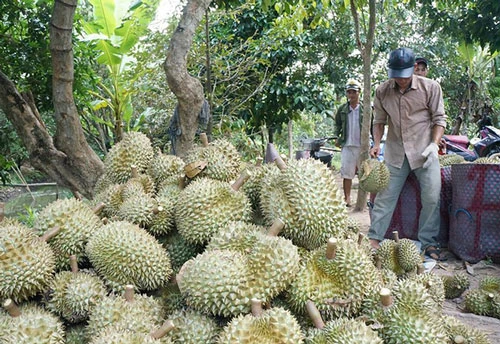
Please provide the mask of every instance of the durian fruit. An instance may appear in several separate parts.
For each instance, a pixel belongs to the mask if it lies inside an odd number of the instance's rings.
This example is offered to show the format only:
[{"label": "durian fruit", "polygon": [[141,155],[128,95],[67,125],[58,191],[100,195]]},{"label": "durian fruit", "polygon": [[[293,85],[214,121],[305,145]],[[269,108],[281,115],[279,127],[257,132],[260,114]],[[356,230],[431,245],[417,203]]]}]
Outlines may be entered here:
[{"label": "durian fruit", "polygon": [[117,329],[128,330],[134,332],[147,334],[154,328],[162,325],[164,312],[162,305],[159,300],[149,296],[134,293],[134,287],[131,285],[126,285],[124,295],[111,295],[102,299],[99,303],[97,303],[89,317],[87,328],[87,333],[90,338],[98,338],[101,333],[111,326]]},{"label": "durian fruit", "polygon": [[463,293],[463,292],[469,288],[470,284],[469,278],[466,274],[462,272],[458,272],[450,276],[446,275],[440,276],[442,277],[445,290],[445,299],[452,299],[460,297]]},{"label": "durian fruit", "polygon": [[472,162],[472,163],[479,164],[497,164],[499,163],[499,159],[488,157],[480,157],[473,161]]},{"label": "durian fruit", "polygon": [[400,267],[406,272],[411,272],[416,270],[418,266],[422,264],[422,258],[420,254],[419,250],[413,241],[409,239],[404,238],[396,240],[397,246],[396,251],[397,249],[397,257]]},{"label": "durian fruit", "polygon": [[380,274],[374,265],[371,256],[364,250],[359,248],[358,243],[350,239],[338,240],[331,238],[327,245],[314,251],[309,258],[304,262],[288,290],[288,300],[294,312],[301,314],[306,313],[306,304],[309,300],[313,301],[323,317],[327,321],[343,316],[351,317],[359,314],[364,299],[372,294],[373,290],[379,287],[382,283]]},{"label": "durian fruit", "polygon": [[182,186],[178,183],[183,183],[182,179],[177,179],[175,183],[171,183],[163,184],[156,196],[156,201],[158,205],[157,210],[154,214],[151,222],[147,229],[152,234],[156,237],[167,235],[175,229],[175,206],[180,193],[182,190]]},{"label": "durian fruit", "polygon": [[[205,178],[201,178],[193,181],[179,194],[175,208],[175,223],[180,234],[189,242],[195,244],[206,244],[214,234],[218,232],[220,228],[231,221],[249,221],[251,217],[251,205],[246,195],[240,190],[241,182],[238,181],[231,185],[226,182]],[[239,180],[244,181],[249,175],[243,174]]]},{"label": "durian fruit", "polygon": [[102,222],[93,209],[85,203],[74,198],[60,199],[51,203],[42,210],[38,215],[34,225],[35,231],[40,235],[56,227],[60,228],[59,233],[48,242],[54,250],[55,254],[61,256],[69,264],[68,257],[71,255],[84,255],[85,247],[89,238],[102,227]]},{"label": "durian fruit", "polygon": [[203,145],[203,146],[194,148],[188,151],[184,159],[186,165],[199,161],[203,161],[206,162],[206,167],[198,174],[194,177],[195,179],[206,177],[217,180],[226,182],[230,182],[236,179],[240,173],[241,161],[241,156],[234,146],[228,141],[224,139],[218,139],[212,142],[208,143],[206,134],[199,135]]},{"label": "durian fruit", "polygon": [[467,325],[458,319],[452,316],[448,315],[443,315],[443,319],[446,331],[448,335],[449,339],[449,343],[460,344],[492,344],[485,333],[473,327]]},{"label": "durian fruit", "polygon": [[44,236],[40,238],[30,229],[25,226],[20,224],[16,225],[3,221],[0,225],[0,300],[9,298],[16,302],[26,300],[31,297],[44,290],[49,283],[55,271],[55,259],[53,251],[45,241],[59,229],[46,232]]},{"label": "durian fruit", "polygon": [[265,227],[239,222],[235,222],[231,223],[212,238],[206,249],[207,251],[214,250],[236,250],[246,255],[247,261],[252,279],[252,281],[249,286],[251,290],[250,294],[259,299],[265,302],[269,301],[287,288],[294,278],[300,267],[300,258],[297,247],[289,240],[282,237],[277,236],[283,228],[284,224],[280,219],[277,219],[266,233]]},{"label": "durian fruit", "polygon": [[204,248],[203,246],[189,243],[179,234],[176,232],[164,238],[160,238],[159,240],[166,249],[168,253],[171,263],[174,274],[177,274],[184,263],[190,259],[203,252]]},{"label": "durian fruit", "polygon": [[262,165],[262,159],[260,158],[255,165],[246,166],[250,173],[250,177],[247,182],[243,186],[243,190],[247,195],[250,201],[252,206],[252,210],[259,215],[261,215],[261,191],[262,187],[261,182],[263,177],[268,173],[272,173],[272,171],[279,172],[278,167],[274,164],[266,164]]},{"label": "durian fruit", "polygon": [[281,218],[286,223],[282,234],[293,241],[295,245],[309,249],[315,249],[323,245],[331,237],[343,237],[345,234],[347,213],[334,177],[326,165],[316,159],[303,159],[299,160],[292,160],[286,165],[280,163],[281,168],[280,172],[268,173],[262,179],[261,200],[262,212],[268,225],[277,218]]},{"label": "durian fruit", "polygon": [[106,296],[107,292],[105,285],[97,276],[89,271],[79,271],[77,263],[76,256],[70,256],[72,271],[63,271],[58,273],[54,278],[49,285],[47,294],[47,308],[67,321],[71,323],[76,323],[86,320],[96,303],[100,302],[101,299]]},{"label": "durian fruit", "polygon": [[70,326],[67,326],[65,332],[65,336],[66,344],[88,344],[89,342],[89,338],[86,329],[86,323],[81,323]]},{"label": "durian fruit", "polygon": [[361,165],[359,171],[359,187],[367,192],[373,193],[377,193],[385,189],[388,185],[390,177],[390,173],[388,168],[386,164],[376,159],[366,159]]},{"label": "durian fruit", "polygon": [[479,315],[491,316],[493,313],[493,302],[495,299],[495,294],[481,289],[469,289],[465,295],[465,309],[470,312]]},{"label": "durian fruit", "polygon": [[121,289],[123,285],[132,284],[139,290],[153,290],[166,284],[172,273],[170,260],[166,251],[154,237],[136,225],[123,221],[109,223],[93,234],[89,240],[86,249],[87,254],[97,273],[114,289]]},{"label": "durian fruit", "polygon": [[151,331],[152,332],[145,332],[133,330],[121,327],[118,325],[109,326],[97,336],[93,338],[90,344],[164,344],[175,344],[169,338],[164,335],[172,331],[175,327],[171,321],[167,320],[161,327]]},{"label": "durian fruit", "polygon": [[144,173],[149,167],[154,156],[154,151],[149,138],[141,132],[129,132],[124,134],[123,139],[112,147],[104,160],[105,172],[112,183],[122,184],[132,177],[131,167],[136,166],[138,173]]},{"label": "durian fruit", "polygon": [[123,184],[122,197],[126,199],[127,198],[139,192],[147,195],[152,196],[156,193],[156,186],[154,181],[152,177],[147,174],[139,173],[136,166],[131,166],[131,178]]},{"label": "durian fruit", "polygon": [[159,213],[158,205],[155,199],[146,193],[141,192],[137,192],[124,199],[123,203],[120,206],[116,215],[118,220],[125,221],[135,224],[143,228],[147,228],[152,224],[154,216]]},{"label": "durian fruit", "polygon": [[9,298],[2,303],[7,312],[0,311],[0,343],[7,344],[65,344],[63,323],[54,315],[33,303],[24,304],[19,307]]},{"label": "durian fruit", "polygon": [[304,336],[297,321],[288,311],[278,307],[265,310],[262,309],[260,300],[252,299],[252,313],[245,315],[242,314],[232,319],[230,323],[223,329],[218,342],[220,344],[231,344],[235,343],[246,344],[273,344],[277,343],[286,344],[299,344],[304,342]]},{"label": "durian fruit", "polygon": [[177,179],[184,176],[184,170],[185,162],[181,158],[174,155],[169,155],[158,152],[153,159],[152,159],[147,171],[147,172],[153,179],[155,183],[158,187],[173,177],[175,179]]},{"label": "durian fruit", "polygon": [[248,312],[250,308],[250,301],[251,297],[249,285],[253,278],[250,272],[247,256],[241,252],[233,250],[213,250],[205,252],[186,262],[178,273],[176,277],[179,288],[189,306],[204,313],[227,317],[234,316],[239,314]]},{"label": "durian fruit", "polygon": [[219,326],[213,318],[190,309],[178,310],[169,315],[168,319],[174,324],[175,328],[166,335],[166,337],[170,338],[173,343],[194,344],[198,344],[202,343],[207,344],[213,344],[217,343],[217,340],[220,330]]},{"label": "durian fruit", "polygon": [[479,288],[482,290],[489,292],[500,293],[500,277],[487,275],[487,276],[482,277],[480,281],[479,282]]},{"label": "durian fruit", "polygon": [[312,301],[308,301],[307,306],[308,312],[313,321],[315,328],[308,331],[306,339],[306,343],[311,344],[322,344],[326,343],[331,344],[381,344],[383,343],[382,339],[378,336],[377,332],[367,325],[361,320],[345,318],[341,318],[329,321],[325,324],[318,310]]},{"label": "durian fruit", "polygon": [[461,155],[455,154],[446,154],[442,155],[438,156],[439,163],[441,167],[449,166],[454,164],[458,164],[465,163],[465,159]]},{"label": "durian fruit", "polygon": [[376,252],[376,256],[375,258],[381,269],[388,269],[394,272],[399,277],[412,273],[416,273],[418,268],[422,263],[422,258],[419,251],[414,242],[408,239],[399,239],[398,231],[394,231],[394,240],[388,239],[382,241],[379,248]]},{"label": "durian fruit", "polygon": [[408,278],[422,284],[426,289],[428,293],[435,302],[435,309],[441,311],[443,307],[445,299],[445,292],[444,283],[442,279],[438,274],[430,273],[421,273]]},{"label": "durian fruit", "polygon": [[185,297],[181,293],[177,284],[178,283],[169,283],[168,285],[158,289],[153,292],[152,295],[155,299],[159,300],[162,305],[164,312],[167,318],[172,314],[178,311],[187,309],[188,308]]},{"label": "durian fruit", "polygon": [[117,213],[120,207],[123,202],[122,192],[124,187],[123,184],[111,184],[100,191],[95,193],[94,201],[93,199],[92,203],[93,205],[104,204],[104,208],[100,214],[100,216],[109,218],[113,218]]}]

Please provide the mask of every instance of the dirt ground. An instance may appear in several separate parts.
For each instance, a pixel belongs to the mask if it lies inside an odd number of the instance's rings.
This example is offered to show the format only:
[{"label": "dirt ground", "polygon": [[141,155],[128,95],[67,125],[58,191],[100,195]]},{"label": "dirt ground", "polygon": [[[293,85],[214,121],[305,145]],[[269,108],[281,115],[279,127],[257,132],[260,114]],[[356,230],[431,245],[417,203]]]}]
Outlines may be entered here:
[{"label": "dirt ground", "polygon": [[[492,344],[500,344],[500,319],[472,314],[464,311],[464,297],[445,301],[443,313],[454,316],[463,322],[487,334]],[[466,268],[466,263],[456,257],[450,252],[443,249],[448,258],[447,262],[441,262],[432,269],[432,272],[438,274],[452,274],[456,272],[462,271],[467,273],[471,284],[471,288],[477,288],[479,282],[482,277],[489,275],[500,276],[500,265],[489,263],[484,261],[468,266],[468,272]],[[348,209],[349,216],[355,219],[360,224],[362,233],[367,234],[370,224],[369,212],[367,206],[362,212],[354,211],[352,207]],[[356,178],[353,182],[353,189],[351,195],[352,202],[355,203],[357,197],[358,183]],[[337,172],[333,172],[336,173],[337,185],[342,186],[342,181]]]}]

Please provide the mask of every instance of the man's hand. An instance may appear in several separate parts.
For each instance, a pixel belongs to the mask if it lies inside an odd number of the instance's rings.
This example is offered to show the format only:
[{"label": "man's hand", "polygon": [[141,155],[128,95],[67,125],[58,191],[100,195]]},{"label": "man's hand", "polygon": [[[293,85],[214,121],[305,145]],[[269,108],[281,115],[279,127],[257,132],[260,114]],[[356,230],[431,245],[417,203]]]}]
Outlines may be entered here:
[{"label": "man's hand", "polygon": [[374,158],[378,158],[379,155],[381,150],[380,147],[381,146],[373,146],[375,147],[371,148],[369,152],[370,156],[370,157]]},{"label": "man's hand", "polygon": [[434,162],[432,161],[438,160],[438,152],[439,148],[437,144],[433,142],[431,142],[422,153],[422,156],[426,158],[426,160],[423,165],[423,168],[428,168]]}]

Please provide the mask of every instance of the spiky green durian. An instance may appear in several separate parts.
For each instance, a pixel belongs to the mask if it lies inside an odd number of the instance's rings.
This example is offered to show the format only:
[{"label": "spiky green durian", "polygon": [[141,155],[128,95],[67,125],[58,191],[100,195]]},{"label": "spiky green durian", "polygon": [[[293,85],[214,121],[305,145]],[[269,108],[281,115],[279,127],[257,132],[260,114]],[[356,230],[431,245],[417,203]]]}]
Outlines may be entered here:
[{"label": "spiky green durian", "polygon": [[53,251],[47,243],[39,238],[32,230],[21,224],[15,225],[6,224],[5,226],[3,221],[0,226],[0,300],[9,298],[17,302],[25,300],[44,290],[50,281],[55,271],[55,259]]},{"label": "spiky green durian", "polygon": [[382,269],[387,269],[393,271],[396,275],[400,276],[404,274],[405,270],[401,266],[399,263],[397,251],[397,245],[396,241],[392,240],[383,240],[380,244],[379,250],[377,249],[375,258]]},{"label": "spiky green durian", "polygon": [[177,280],[181,293],[185,296],[187,304],[195,309],[207,314],[218,315],[228,317],[248,312],[250,309],[251,291],[249,286],[252,279],[249,269],[248,262],[246,255],[238,251],[224,250],[211,250],[203,253],[185,263],[177,276]]},{"label": "spiky green durian", "polygon": [[174,155],[170,155],[159,153],[152,160],[147,172],[152,177],[154,181],[157,186],[161,185],[172,177],[176,179],[184,175],[184,170],[185,162],[181,158]]},{"label": "spiky green durian", "polygon": [[90,271],[86,271],[82,270],[73,272],[65,271],[58,273],[51,282],[48,288],[47,307],[48,309],[64,318],[67,322],[76,323],[87,319],[90,313],[94,307],[100,300],[106,296],[107,292],[104,283],[94,274]]},{"label": "spiky green durian", "polygon": [[230,344],[234,343],[247,344],[273,344],[277,343],[286,344],[298,344],[303,343],[304,336],[296,319],[292,316],[290,312],[282,308],[276,307],[253,314],[241,315],[232,319],[230,323],[223,330],[218,341],[219,344]]},{"label": "spiky green durian", "polygon": [[500,293],[500,277],[494,276],[485,276],[483,277],[482,277],[479,283],[479,288],[485,291],[490,292]]},{"label": "spiky green durian", "polygon": [[418,266],[422,264],[422,258],[420,254],[419,250],[416,245],[413,241],[409,239],[404,238],[398,240],[397,245],[397,257],[399,265],[405,272],[411,272],[416,270]]},{"label": "spiky green durian", "polygon": [[466,274],[462,272],[458,272],[450,276],[442,276],[445,292],[445,299],[451,299],[456,298],[461,296],[463,292],[469,288],[470,284],[469,278]]},{"label": "spiky green durian", "polygon": [[97,273],[104,278],[112,287],[121,289],[125,284],[132,284],[139,290],[153,290],[167,283],[172,273],[171,265],[167,252],[153,236],[136,225],[123,221],[108,223],[93,234],[87,245],[86,250],[88,256]]},{"label": "spiky green durian", "polygon": [[90,341],[90,344],[174,344],[169,338],[163,338],[157,339],[150,334],[149,331],[142,331],[132,330],[115,325],[108,327],[96,336]]},{"label": "spiky green durian", "polygon": [[92,203],[94,205],[103,204],[104,206],[99,216],[111,218],[116,215],[123,201],[122,193],[123,185],[119,184],[112,184],[95,195],[94,199]]},{"label": "spiky green durian", "polygon": [[241,156],[234,146],[228,141],[224,139],[218,139],[203,147],[196,147],[190,150],[184,159],[186,165],[198,161],[205,161],[207,165],[195,178],[199,178],[206,177],[217,180],[228,182],[235,180],[240,173],[241,161]]},{"label": "spiky green durian", "polygon": [[177,284],[178,283],[170,283],[166,286],[155,290],[152,296],[159,300],[163,306],[166,319],[171,314],[177,311],[187,309],[188,307],[185,298],[181,293]]},{"label": "spiky green durian", "polygon": [[163,317],[164,311],[162,305],[159,300],[149,296],[138,294],[133,294],[133,286],[128,286],[124,296],[120,295],[111,295],[102,299],[94,308],[89,317],[87,328],[88,335],[92,338],[97,337],[102,331],[111,326],[132,331],[139,333],[148,333],[156,327],[161,325],[164,320]]},{"label": "spiky green durian", "polygon": [[265,175],[262,180],[261,201],[262,211],[268,225],[277,218],[281,218],[286,223],[282,234],[293,241],[295,245],[311,249],[319,248],[331,237],[343,237],[345,233],[347,213],[334,177],[325,164],[313,159],[291,160],[287,167],[283,170]]},{"label": "spiky green durian", "polygon": [[207,344],[216,344],[220,329],[215,320],[208,316],[193,310],[178,310],[169,315],[168,319],[171,320],[175,327],[172,331],[169,332],[166,336],[171,339],[173,343],[196,344],[202,343]]},{"label": "spiky green durian", "polygon": [[465,158],[457,154],[443,154],[445,155],[440,155],[438,156],[439,162],[441,167],[448,166],[455,164],[460,164],[465,162]]},{"label": "spiky green durian", "polygon": [[243,190],[248,196],[252,205],[253,211],[260,214],[261,210],[261,193],[262,185],[261,183],[264,176],[268,173],[274,172],[279,173],[278,167],[274,164],[266,164],[262,165],[259,165],[247,167],[250,171],[250,177],[247,182],[243,186]]},{"label": "spiky green durian", "polygon": [[394,285],[392,290],[394,298],[394,302],[400,309],[404,309],[406,313],[418,314],[421,313],[426,314],[428,313],[433,314],[438,307],[432,296],[422,282],[419,280],[411,278],[398,280]]},{"label": "spiky green durian", "polygon": [[9,309],[9,313],[0,311],[0,343],[7,344],[65,344],[63,323],[56,316],[33,303],[24,304],[18,307],[13,303],[11,299],[7,299],[3,304],[5,308]]},{"label": "spiky green durian", "polygon": [[66,327],[65,334],[66,344],[88,344],[89,342],[89,338],[86,329],[86,323],[79,323],[81,324],[77,324],[70,326]]},{"label": "spiky green durian", "polygon": [[164,235],[169,234],[175,227],[175,205],[181,190],[177,185],[172,185],[169,187],[162,186],[156,197],[157,207],[158,211],[154,215],[150,225],[147,229],[150,233],[158,237]]},{"label": "spiky green durian", "polygon": [[359,187],[367,192],[376,193],[381,191],[385,189],[388,185],[390,177],[390,173],[388,168],[385,163],[380,161],[376,159],[366,159],[361,165],[359,172]]},{"label": "spiky green durian", "polygon": [[361,309],[362,301],[382,284],[381,277],[373,263],[371,258],[365,250],[359,249],[357,242],[346,238],[346,240],[330,241],[328,245],[314,251],[308,260],[304,262],[302,266],[288,290],[288,299],[294,311],[300,314],[304,314],[307,300],[313,301],[323,317],[326,321],[343,316],[355,316]]},{"label": "spiky green durian", "polygon": [[479,164],[498,164],[500,161],[499,159],[488,157],[480,157],[473,161],[472,162],[472,163]]},{"label": "spiky green durian", "polygon": [[409,277],[411,279],[422,284],[426,289],[429,294],[435,302],[435,309],[441,310],[443,306],[445,299],[445,291],[444,284],[442,278],[438,275],[428,272],[430,273],[423,273]]},{"label": "spiky green durian", "polygon": [[330,321],[325,324],[325,327],[318,331],[310,331],[306,343],[311,344],[382,344],[383,340],[378,336],[377,332],[360,320],[344,318],[338,318],[340,319]]},{"label": "spiky green durian", "polygon": [[[445,328],[449,339],[449,343],[476,344],[491,344],[491,343],[486,334],[479,330],[473,327],[469,326],[462,322],[458,319],[452,316],[448,315],[443,315],[443,319]],[[456,341],[457,337],[463,339],[463,341]]]},{"label": "spiky green durian", "polygon": [[492,301],[496,294],[480,289],[470,289],[465,295],[465,308],[470,312],[479,315],[491,315],[493,311],[492,305]]},{"label": "spiky green durian", "polygon": [[220,228],[231,221],[249,221],[251,217],[251,205],[246,195],[241,191],[233,189],[229,183],[206,178],[200,178],[189,184],[179,195],[175,208],[175,221],[178,231],[188,242],[196,244],[206,244],[214,234],[218,232]]},{"label": "spiky green durian", "polygon": [[139,173],[144,173],[150,165],[151,162],[154,156],[154,151],[149,138],[141,132],[129,132],[124,134],[123,139],[112,147],[104,160],[105,172],[109,177],[112,182],[122,184],[132,177],[132,172],[131,167],[134,165]]},{"label": "spiky green durian", "polygon": [[160,241],[166,249],[170,258],[171,263],[174,274],[177,274],[184,263],[190,259],[203,252],[204,247],[200,245],[192,244],[186,241],[181,235],[176,232]]},{"label": "spiky green durian", "polygon": [[156,200],[152,197],[142,192],[138,192],[125,199],[119,208],[116,217],[120,220],[127,221],[131,223],[136,224],[143,228],[147,228],[152,223],[154,216],[158,211],[158,206]]},{"label": "spiky green durian", "polygon": [[123,184],[122,197],[125,199],[138,193],[143,193],[150,196],[154,196],[156,192],[156,187],[154,181],[152,177],[146,174],[141,174],[137,173],[135,167],[133,167],[132,176],[133,177]]},{"label": "spiky green durian", "polygon": [[240,252],[246,256],[249,270],[252,277],[249,287],[251,290],[250,294],[266,303],[281,292],[285,290],[294,278],[300,267],[300,258],[297,247],[289,240],[282,237],[278,237],[274,230],[278,231],[282,229],[282,222],[278,220],[270,230],[270,233],[265,233],[264,227],[238,222],[232,222],[213,237],[206,249],[207,251],[216,250],[230,250]]},{"label": "spiky green durian", "polygon": [[34,228],[40,235],[58,226],[60,230],[56,236],[48,241],[56,253],[61,255],[67,260],[70,255],[82,255],[85,251],[85,246],[90,236],[91,236],[102,227],[102,223],[99,217],[95,214],[93,209],[85,203],[74,198],[56,200],[49,204],[39,213],[35,222]]}]

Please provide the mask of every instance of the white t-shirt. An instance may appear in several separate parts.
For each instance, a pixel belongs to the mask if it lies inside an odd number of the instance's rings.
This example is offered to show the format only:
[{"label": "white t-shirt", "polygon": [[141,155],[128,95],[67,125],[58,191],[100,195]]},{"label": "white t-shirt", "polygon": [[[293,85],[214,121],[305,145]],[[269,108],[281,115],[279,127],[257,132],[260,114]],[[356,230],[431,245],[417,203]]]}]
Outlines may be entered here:
[{"label": "white t-shirt", "polygon": [[347,117],[347,133],[345,146],[349,146],[360,147],[360,134],[359,115],[359,111],[360,107],[359,104],[353,109],[350,105],[349,107],[350,111]]}]

